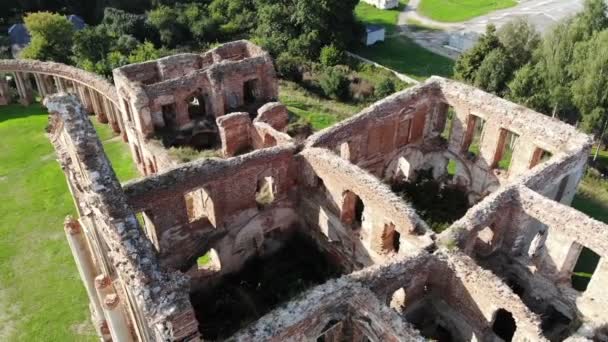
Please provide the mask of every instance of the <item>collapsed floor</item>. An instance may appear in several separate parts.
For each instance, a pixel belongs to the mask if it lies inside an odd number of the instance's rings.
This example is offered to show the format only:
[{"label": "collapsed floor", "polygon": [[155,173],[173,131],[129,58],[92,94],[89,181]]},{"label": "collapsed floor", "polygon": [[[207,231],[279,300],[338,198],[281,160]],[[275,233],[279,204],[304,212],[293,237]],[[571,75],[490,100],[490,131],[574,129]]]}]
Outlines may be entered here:
[{"label": "collapsed floor", "polygon": [[209,289],[199,291],[191,294],[190,298],[195,311],[202,337],[206,340],[219,340],[227,338],[236,332],[270,311],[308,289],[340,275],[339,265],[332,265],[309,238],[295,234],[281,248],[269,256],[252,258],[245,264],[240,272],[224,276]]}]

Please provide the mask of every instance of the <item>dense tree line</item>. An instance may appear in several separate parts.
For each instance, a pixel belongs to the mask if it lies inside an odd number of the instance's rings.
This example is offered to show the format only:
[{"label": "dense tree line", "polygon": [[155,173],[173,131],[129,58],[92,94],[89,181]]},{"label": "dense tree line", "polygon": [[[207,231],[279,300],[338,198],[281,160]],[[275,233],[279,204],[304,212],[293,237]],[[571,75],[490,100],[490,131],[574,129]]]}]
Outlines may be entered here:
[{"label": "dense tree line", "polygon": [[462,54],[455,66],[455,78],[475,85],[485,90],[510,99],[541,112],[571,123],[580,123],[582,128],[588,132],[601,135],[608,121],[608,27],[607,6],[603,0],[586,0],[582,12],[561,22],[543,37],[541,38],[532,25],[523,20],[514,21],[497,30],[492,26],[488,26],[486,33],[482,36],[473,48]]},{"label": "dense tree line", "polygon": [[[98,0],[84,5],[82,1],[62,0],[18,0],[16,5],[11,5],[11,14],[4,14],[4,18],[34,9],[52,10],[57,12],[28,13],[24,17],[24,21],[32,36],[32,43],[21,57],[70,63],[88,70],[110,77],[111,70],[124,64],[140,61],[147,56],[157,57],[176,51],[202,51],[220,42],[244,38],[248,38],[261,45],[278,59],[299,67],[306,61],[317,60],[324,47],[330,46],[339,57],[346,47],[356,43],[362,31],[354,16],[354,9],[358,0],[205,0],[196,1],[156,0],[122,1],[112,0]],[[89,25],[83,30],[75,32],[67,26],[64,14],[93,10],[97,11],[100,6],[104,12],[95,25]],[[113,4],[117,7],[105,7]]]}]

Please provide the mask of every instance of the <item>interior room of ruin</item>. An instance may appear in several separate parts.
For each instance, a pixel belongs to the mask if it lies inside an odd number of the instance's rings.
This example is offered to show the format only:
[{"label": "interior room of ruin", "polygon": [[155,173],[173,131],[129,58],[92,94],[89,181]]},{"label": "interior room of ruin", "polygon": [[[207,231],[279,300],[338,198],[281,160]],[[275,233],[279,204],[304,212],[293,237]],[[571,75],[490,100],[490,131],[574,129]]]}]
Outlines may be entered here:
[{"label": "interior room of ruin", "polygon": [[[241,41],[224,45],[203,54],[182,54],[114,70],[115,85],[72,67],[32,61],[0,61],[0,71],[12,72],[23,102],[37,88],[50,114],[49,135],[75,201],[78,216],[66,218],[66,235],[91,303],[91,317],[102,339],[126,341],[194,341],[198,340],[271,341],[471,341],[591,341],[605,332],[608,295],[603,289],[608,281],[608,227],[569,207],[586,166],[592,139],[569,125],[458,82],[436,77],[379,101],[350,118],[300,141],[286,134],[288,109],[277,101],[278,89],[271,57],[252,43]],[[157,142],[159,132],[194,134],[207,122],[211,127],[222,157],[181,162],[171,159],[165,146]],[[89,112],[116,130],[130,147],[142,177],[120,185],[90,121]],[[421,180],[437,189],[449,189],[455,214],[434,225],[402,190],[408,186],[420,193]]]}]

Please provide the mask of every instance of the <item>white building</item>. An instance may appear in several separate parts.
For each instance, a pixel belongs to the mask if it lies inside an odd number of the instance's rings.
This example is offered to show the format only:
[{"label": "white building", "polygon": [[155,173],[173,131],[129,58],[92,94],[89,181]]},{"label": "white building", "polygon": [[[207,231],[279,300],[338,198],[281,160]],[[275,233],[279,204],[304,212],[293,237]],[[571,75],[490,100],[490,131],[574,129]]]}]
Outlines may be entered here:
[{"label": "white building", "polygon": [[385,32],[386,32],[384,27],[379,25],[366,25],[366,33],[363,40],[363,41],[367,47],[368,46],[375,44],[377,42],[386,40],[385,39]]},{"label": "white building", "polygon": [[398,7],[399,3],[398,0],[361,0],[364,2],[374,6],[380,9],[390,9]]}]

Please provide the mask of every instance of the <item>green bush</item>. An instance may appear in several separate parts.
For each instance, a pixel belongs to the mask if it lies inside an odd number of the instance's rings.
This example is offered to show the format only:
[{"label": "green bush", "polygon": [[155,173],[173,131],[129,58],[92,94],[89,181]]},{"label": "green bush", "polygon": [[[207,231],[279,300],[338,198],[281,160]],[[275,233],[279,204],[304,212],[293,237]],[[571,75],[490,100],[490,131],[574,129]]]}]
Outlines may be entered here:
[{"label": "green bush", "polygon": [[296,82],[302,82],[302,73],[304,66],[306,62],[303,58],[291,55],[287,53],[282,53],[276,60],[276,64],[279,75],[282,78]]},{"label": "green bush", "polygon": [[323,91],[326,96],[333,99],[343,100],[347,100],[349,96],[349,86],[350,82],[347,77],[345,72],[341,68],[335,67],[328,67],[325,71],[319,80],[319,84]]},{"label": "green bush", "polygon": [[338,48],[334,44],[323,47],[320,54],[320,61],[323,65],[328,67],[330,66],[334,66],[345,63],[345,54],[343,50]]},{"label": "green bush", "polygon": [[396,87],[394,82],[390,79],[389,78],[385,78],[379,82],[375,89],[375,94],[377,98],[383,98],[388,96],[392,94],[396,91]]}]

